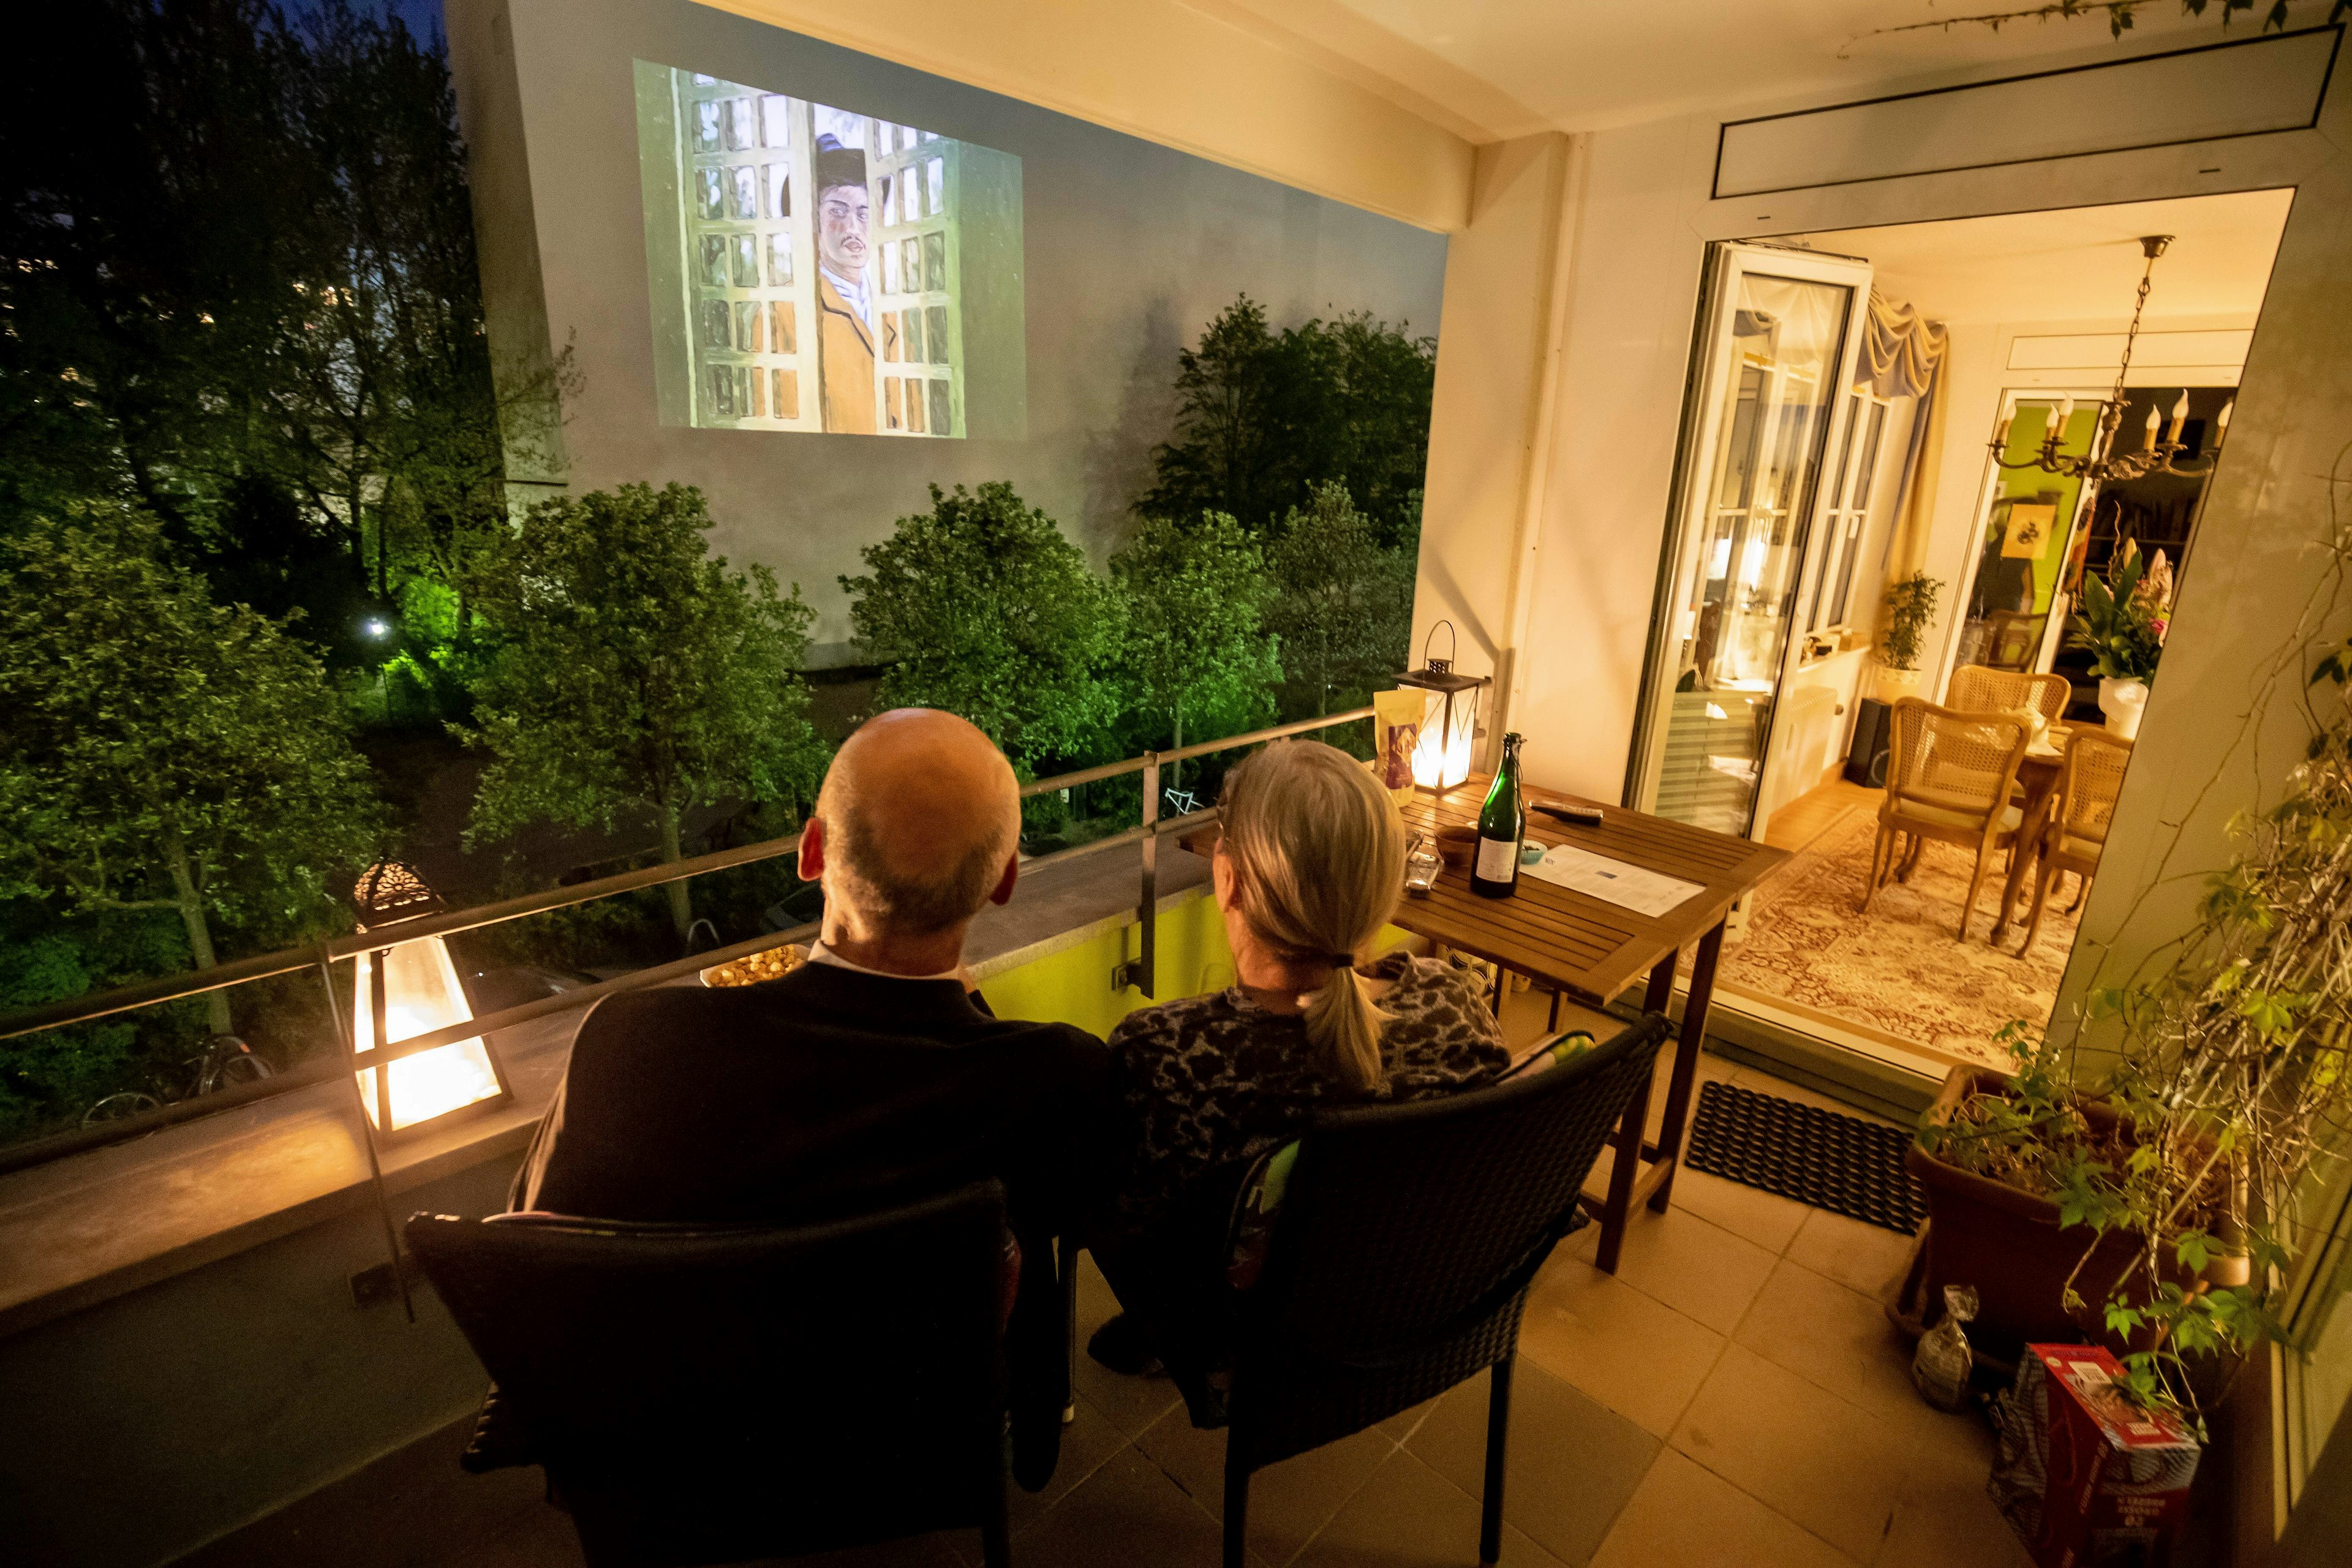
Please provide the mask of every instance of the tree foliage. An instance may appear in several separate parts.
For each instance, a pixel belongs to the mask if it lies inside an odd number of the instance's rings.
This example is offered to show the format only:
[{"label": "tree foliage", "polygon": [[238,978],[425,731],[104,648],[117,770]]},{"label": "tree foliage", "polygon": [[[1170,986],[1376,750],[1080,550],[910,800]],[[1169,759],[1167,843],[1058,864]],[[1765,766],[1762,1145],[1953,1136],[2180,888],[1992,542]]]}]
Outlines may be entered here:
[{"label": "tree foliage", "polygon": [[[455,104],[441,49],[411,36],[398,17],[320,0],[289,18],[259,0],[92,0],[48,18],[51,43],[71,68],[25,72],[12,98],[7,144],[17,173],[0,205],[0,306],[10,327],[0,342],[0,532],[32,515],[96,500],[136,503],[212,581],[217,597],[274,614],[306,607],[300,633],[347,663],[390,651],[360,632],[370,614],[398,621],[404,575],[457,583],[465,557],[504,519],[500,405],[492,384]],[[516,396],[551,396],[553,384],[513,386]]]},{"label": "tree foliage", "polygon": [[[165,564],[156,525],[131,515],[33,522],[0,547],[0,895],[44,895],[82,910],[169,910],[179,917],[195,968],[215,963],[215,923],[224,918],[247,931],[283,937],[340,915],[326,896],[327,876],[356,868],[375,847],[378,816],[364,762],[350,744],[344,715],[311,650],[250,608],[214,605],[201,582]],[[214,994],[214,1027],[228,1027],[227,1002]]]},{"label": "tree foliage", "polygon": [[1342,485],[1333,482],[1317,486],[1307,507],[1291,509],[1267,554],[1273,586],[1268,624],[1282,640],[1284,717],[1314,717],[1366,702],[1371,690],[1390,688],[1408,658],[1416,561],[1406,550],[1382,547]]},{"label": "tree foliage", "polygon": [[1253,531],[1271,531],[1289,509],[1309,505],[1315,486],[1334,481],[1343,487],[1382,545],[1409,544],[1417,529],[1433,387],[1435,342],[1360,312],[1273,331],[1263,306],[1244,294],[1208,324],[1198,344],[1180,355],[1178,429],[1155,453],[1156,482],[1136,508],[1145,517],[1183,521],[1213,510],[1234,516]]},{"label": "tree foliage", "polygon": [[1110,731],[1118,698],[1108,667],[1121,642],[1118,603],[1047,514],[1027,506],[1007,483],[991,483],[973,492],[931,489],[932,510],[900,518],[891,539],[861,550],[866,574],[839,579],[851,599],[854,633],[874,658],[888,663],[877,691],[880,707],[929,706],[960,714],[989,734],[1019,767],[1033,770],[1050,761],[1081,755]]},{"label": "tree foliage", "polygon": [[1271,712],[1270,689],[1282,674],[1275,640],[1266,628],[1266,609],[1274,591],[1259,543],[1232,517],[1211,511],[1189,525],[1150,519],[1108,564],[1122,612],[1124,647],[1119,662],[1141,745],[1181,747],[1189,731],[1194,741],[1243,731],[1261,725]]},{"label": "tree foliage", "polygon": [[[812,614],[794,589],[782,596],[765,566],[740,573],[708,554],[709,517],[699,491],[674,483],[657,491],[644,484],[548,500],[532,509],[522,527],[487,548],[468,578],[474,598],[500,637],[478,688],[474,725],[460,731],[491,753],[467,827],[469,843],[537,820],[611,829],[625,816],[648,816],[658,829],[665,859],[681,858],[680,818],[689,806],[734,799],[805,803],[813,798],[826,759],[811,724],[803,665]],[[669,883],[672,915],[682,941],[691,919],[686,883]]]}]

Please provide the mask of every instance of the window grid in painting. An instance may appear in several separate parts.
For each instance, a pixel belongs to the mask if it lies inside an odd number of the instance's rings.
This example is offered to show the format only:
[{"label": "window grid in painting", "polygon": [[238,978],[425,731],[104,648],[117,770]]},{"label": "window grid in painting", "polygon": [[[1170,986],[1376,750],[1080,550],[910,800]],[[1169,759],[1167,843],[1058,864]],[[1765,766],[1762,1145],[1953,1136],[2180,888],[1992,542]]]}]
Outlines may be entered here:
[{"label": "window grid in painting", "polygon": [[814,346],[814,255],[808,200],[813,111],[806,101],[692,72],[670,72],[678,130],[684,265],[692,342],[694,424],[769,429],[817,429],[820,426]]},{"label": "window grid in painting", "polygon": [[883,332],[883,363],[877,366],[877,429],[885,434],[961,437],[964,433],[962,325],[957,301],[958,142],[916,128],[877,120],[870,122],[868,164],[879,265],[877,309],[895,319],[896,333]]}]

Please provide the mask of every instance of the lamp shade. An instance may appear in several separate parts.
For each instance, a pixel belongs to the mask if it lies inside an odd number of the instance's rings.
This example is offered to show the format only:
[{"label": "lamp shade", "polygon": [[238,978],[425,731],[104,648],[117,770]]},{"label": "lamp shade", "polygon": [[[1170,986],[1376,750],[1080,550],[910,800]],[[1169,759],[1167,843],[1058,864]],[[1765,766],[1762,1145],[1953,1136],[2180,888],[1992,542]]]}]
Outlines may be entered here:
[{"label": "lamp shade", "polygon": [[[509,1093],[499,1065],[486,1037],[468,1037],[373,1064],[370,1059],[382,1048],[473,1017],[447,946],[438,935],[394,942],[358,956],[353,1010],[353,1049],[362,1105],[379,1132],[400,1135],[461,1110],[503,1100]],[[362,932],[372,933],[438,910],[442,903],[411,869],[399,862],[379,861],[355,889]]]},{"label": "lamp shade", "polygon": [[[1428,658],[1425,639],[1423,667],[1397,676],[1400,688],[1419,689],[1424,696],[1423,714],[1412,762],[1415,786],[1441,794],[1460,784],[1468,777],[1475,738],[1478,692],[1486,683],[1486,677],[1468,677],[1454,672],[1452,658]],[[1437,622],[1452,633],[1450,623]],[[1436,626],[1432,627],[1429,640],[1433,640]]]}]

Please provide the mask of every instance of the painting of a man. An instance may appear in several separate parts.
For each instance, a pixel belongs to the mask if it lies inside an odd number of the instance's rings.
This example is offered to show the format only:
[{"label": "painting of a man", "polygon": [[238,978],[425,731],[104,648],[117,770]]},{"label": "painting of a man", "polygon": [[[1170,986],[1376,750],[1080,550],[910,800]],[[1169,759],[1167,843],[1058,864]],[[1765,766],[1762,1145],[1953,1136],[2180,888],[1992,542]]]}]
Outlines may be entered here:
[{"label": "painting of a man", "polygon": [[[868,270],[871,200],[863,150],[843,146],[835,135],[820,136],[814,159],[817,224],[819,352],[824,429],[827,431],[872,434],[877,432],[876,364],[877,323]],[[897,322],[885,316],[878,325],[892,359],[896,360]]]}]

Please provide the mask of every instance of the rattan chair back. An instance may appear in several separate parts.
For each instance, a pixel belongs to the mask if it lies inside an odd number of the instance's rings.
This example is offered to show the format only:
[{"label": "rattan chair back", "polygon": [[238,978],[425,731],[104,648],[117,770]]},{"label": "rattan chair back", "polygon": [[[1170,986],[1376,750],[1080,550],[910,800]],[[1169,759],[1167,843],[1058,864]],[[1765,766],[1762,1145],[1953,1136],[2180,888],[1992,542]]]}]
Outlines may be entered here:
[{"label": "rattan chair back", "polygon": [[980,1525],[992,1565],[1003,1562],[1005,1383],[999,1327],[1004,1229],[1003,1188],[992,1181],[900,1209],[816,1226],[702,1228],[523,1215],[480,1222],[419,1214],[405,1227],[409,1247],[494,1381],[523,1445],[573,1518],[589,1563],[716,1563],[826,1551],[924,1531]]},{"label": "rattan chair back", "polygon": [[1941,811],[1990,815],[2007,806],[2011,787],[2028,744],[2028,724],[2013,713],[1947,708],[1907,697],[1895,703],[1891,729],[1888,776],[1889,798],[1898,811],[1904,802],[1916,801]]},{"label": "rattan chair back", "polygon": [[2068,741],[2059,790],[2061,806],[2056,816],[2065,839],[2105,845],[2133,748],[2130,744],[2099,730],[2084,729],[2074,731]]},{"label": "rattan chair back", "polygon": [[2062,721],[2072,695],[2072,685],[2063,674],[2031,674],[1993,668],[1980,665],[1967,665],[1955,670],[1947,687],[1946,706],[1966,711],[2016,711],[2030,708],[2039,710],[2047,722]]}]

